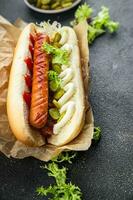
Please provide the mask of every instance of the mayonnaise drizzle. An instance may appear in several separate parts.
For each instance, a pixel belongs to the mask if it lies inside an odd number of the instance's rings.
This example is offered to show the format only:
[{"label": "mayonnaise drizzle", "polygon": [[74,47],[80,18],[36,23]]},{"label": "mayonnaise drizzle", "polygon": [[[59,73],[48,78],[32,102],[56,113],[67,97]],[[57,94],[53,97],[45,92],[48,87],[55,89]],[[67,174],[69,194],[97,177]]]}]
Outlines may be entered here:
[{"label": "mayonnaise drizzle", "polygon": [[61,36],[60,44],[63,45],[65,44],[68,39],[68,31],[66,30],[61,29],[60,31],[62,38]]},{"label": "mayonnaise drizzle", "polygon": [[58,134],[59,133],[61,128],[64,126],[65,126],[66,122],[69,122],[71,119],[75,110],[75,103],[72,101],[70,101],[63,106],[62,107],[60,110],[60,112],[61,114],[65,112],[66,112],[64,116],[61,121],[60,121],[56,124],[54,125],[54,129],[53,130],[54,134]]},{"label": "mayonnaise drizzle", "polygon": [[[71,45],[67,43],[65,44],[60,48],[67,51],[70,55],[71,58],[71,54],[73,49],[73,45]],[[69,67],[68,65],[70,65],[70,64],[66,65],[62,65],[61,67],[63,71],[64,70]]]},{"label": "mayonnaise drizzle", "polygon": [[68,68],[66,69],[62,72],[61,73],[59,76],[62,80],[61,85],[63,87],[69,82],[70,82],[73,77],[73,72],[72,68]]},{"label": "mayonnaise drizzle", "polygon": [[75,90],[74,84],[73,83],[69,83],[64,87],[65,93],[61,98],[60,98],[58,102],[60,106],[64,105],[74,94]]},{"label": "mayonnaise drizzle", "polygon": [[64,50],[65,50],[70,54],[72,51],[73,47],[74,46],[67,43],[65,44],[60,48]]},{"label": "mayonnaise drizzle", "polygon": [[70,61],[69,65],[61,65],[62,71],[59,76],[62,80],[61,85],[62,87],[65,91],[64,95],[58,100],[58,102],[61,108],[60,109],[60,114],[65,113],[64,117],[58,122],[54,125],[53,132],[55,134],[60,134],[58,133],[62,130],[60,129],[65,126],[71,119],[75,111],[76,106],[74,101],[72,100],[70,100],[73,96],[75,92],[75,86],[73,82],[74,73],[72,65],[73,66],[74,62],[75,63],[73,58],[71,55],[73,51],[73,45],[71,45],[65,42],[68,40],[68,33],[65,29],[62,33],[62,38],[60,43],[63,44],[65,44],[60,48],[69,52],[70,56]]}]

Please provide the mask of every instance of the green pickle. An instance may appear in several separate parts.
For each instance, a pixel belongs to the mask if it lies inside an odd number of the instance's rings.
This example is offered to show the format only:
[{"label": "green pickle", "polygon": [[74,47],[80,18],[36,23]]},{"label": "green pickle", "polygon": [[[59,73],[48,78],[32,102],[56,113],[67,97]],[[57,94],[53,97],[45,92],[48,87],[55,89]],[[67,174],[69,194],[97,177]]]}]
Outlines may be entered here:
[{"label": "green pickle", "polygon": [[68,2],[64,3],[62,3],[62,7],[64,8],[72,6],[73,3],[71,2],[66,3]]},{"label": "green pickle", "polygon": [[58,122],[60,122],[65,115],[66,113],[67,112],[63,112],[58,119],[57,123]]},{"label": "green pickle", "polygon": [[41,8],[42,9],[46,10],[49,9],[49,5],[42,5]]},{"label": "green pickle", "polygon": [[58,10],[62,9],[62,6],[59,6],[54,9]]},{"label": "green pickle", "polygon": [[52,45],[57,48],[60,48],[62,45],[58,42],[54,42]]},{"label": "green pickle", "polygon": [[57,8],[60,4],[60,2],[56,2],[52,4],[51,5],[51,9],[56,9],[56,6]]},{"label": "green pickle", "polygon": [[75,0],[65,0],[61,1],[62,5],[64,3],[73,2]]},{"label": "green pickle", "polygon": [[52,66],[53,70],[59,74],[60,74],[62,70],[61,71],[61,66],[58,64],[53,64]]},{"label": "green pickle", "polygon": [[60,118],[60,114],[58,109],[56,108],[51,108],[50,110],[49,108],[49,113],[51,117],[55,120],[58,120]]},{"label": "green pickle", "polygon": [[56,92],[59,88],[60,86],[58,81],[54,80],[49,82],[51,83],[49,84],[51,91]]},{"label": "green pickle", "polygon": [[54,37],[53,42],[54,43],[59,42],[61,39],[61,34],[58,32],[57,32]]},{"label": "green pickle", "polygon": [[60,105],[57,100],[54,99],[52,102],[56,107],[56,108],[60,109]]},{"label": "green pickle", "polygon": [[40,8],[41,6],[41,0],[37,0],[36,7]]},{"label": "green pickle", "polygon": [[57,101],[58,100],[64,95],[65,91],[62,89],[58,90],[54,95],[54,97]]},{"label": "green pickle", "polygon": [[[28,0],[30,4],[33,4],[37,7],[42,9],[53,10],[58,10],[63,8],[70,7],[73,3],[75,0]],[[57,41],[54,42],[59,42],[60,38],[59,34],[58,36],[57,34]]]},{"label": "green pickle", "polygon": [[45,5],[50,3],[52,1],[50,0],[41,0],[41,4],[45,4]]}]

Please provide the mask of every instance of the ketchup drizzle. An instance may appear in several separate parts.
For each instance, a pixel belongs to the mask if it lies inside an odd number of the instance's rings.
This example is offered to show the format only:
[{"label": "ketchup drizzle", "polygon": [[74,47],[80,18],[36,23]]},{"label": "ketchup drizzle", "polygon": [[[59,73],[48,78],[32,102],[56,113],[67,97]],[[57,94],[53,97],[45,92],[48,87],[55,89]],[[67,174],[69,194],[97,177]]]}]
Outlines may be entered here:
[{"label": "ketchup drizzle", "polygon": [[28,58],[24,58],[26,59],[24,60],[27,65],[28,68],[31,73],[32,73],[33,69],[33,62],[31,58],[30,57],[26,57]]},{"label": "ketchup drizzle", "polygon": [[24,91],[23,96],[24,101],[25,101],[29,108],[30,108],[31,102],[31,93]]},{"label": "ketchup drizzle", "polygon": [[30,34],[30,40],[33,45],[34,45],[35,41],[35,40],[32,34]]},{"label": "ketchup drizzle", "polygon": [[[32,80],[31,75],[33,71],[33,61],[31,57],[30,59],[30,57],[27,56],[24,61],[26,63],[27,67],[30,72],[30,73],[25,74],[24,78],[25,80],[25,82],[29,90],[31,91],[32,87]],[[30,108],[31,102],[31,92],[28,92],[24,91],[23,94],[23,98],[29,108]],[[31,33],[29,38],[31,43],[29,46],[29,50],[31,54],[31,55],[33,58],[34,50],[34,44],[35,40],[32,34]]]},{"label": "ketchup drizzle", "polygon": [[30,44],[29,46],[29,50],[31,54],[32,58],[33,57],[34,49],[33,45]]},{"label": "ketchup drizzle", "polygon": [[25,76],[25,80],[26,84],[31,91],[32,85],[32,80],[31,75],[27,73]]}]

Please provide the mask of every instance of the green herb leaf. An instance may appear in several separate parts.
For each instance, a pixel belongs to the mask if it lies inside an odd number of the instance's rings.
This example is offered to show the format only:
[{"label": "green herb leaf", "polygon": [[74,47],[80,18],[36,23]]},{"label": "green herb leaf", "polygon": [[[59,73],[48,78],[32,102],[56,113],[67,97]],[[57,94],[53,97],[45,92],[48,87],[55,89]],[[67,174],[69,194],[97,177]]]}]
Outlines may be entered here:
[{"label": "green herb leaf", "polygon": [[81,192],[80,188],[76,186],[70,182],[71,183],[66,183],[66,174],[67,168],[63,167],[64,168],[59,168],[59,167],[56,163],[52,162],[53,163],[49,163],[47,166],[43,167],[49,171],[48,175],[54,177],[56,182],[56,185],[51,185],[47,188],[42,186],[38,188],[37,189],[36,191],[38,195],[45,196],[50,195],[48,194],[52,195],[52,197],[48,199],[53,200],[81,200],[82,193]]},{"label": "green herb leaf", "polygon": [[52,63],[55,64],[61,64],[68,65],[69,63],[69,52],[65,50],[58,48],[54,47],[51,45],[47,43],[45,43],[45,45],[44,43],[42,47],[44,51],[45,50],[48,54],[52,54],[53,58],[52,56]]},{"label": "green herb leaf", "polygon": [[119,23],[117,22],[115,22],[110,19],[109,10],[108,8],[103,6],[101,9],[101,10],[96,17],[95,17],[90,25],[88,25],[88,40],[90,45],[95,39],[97,37],[101,35],[106,32],[107,29],[110,33],[114,33],[119,27]]},{"label": "green herb leaf", "polygon": [[69,184],[66,184],[62,186],[59,187],[55,185],[53,186],[49,186],[48,188],[42,187],[38,188],[37,191],[38,195],[45,196],[49,195],[47,194],[52,194],[53,196],[54,197],[48,199],[51,200],[81,200],[82,193],[81,192],[80,188],[76,186],[71,183],[67,183]]},{"label": "green herb leaf", "polygon": [[99,28],[99,29],[96,28],[90,25],[88,25],[88,40],[89,44],[92,44],[96,37],[100,36],[101,34],[105,33],[105,30]]},{"label": "green herb leaf", "polygon": [[106,7],[102,6],[101,9],[101,10],[98,14],[93,20],[92,22],[92,26],[98,29],[100,29],[104,28],[105,24],[110,20],[109,11],[110,10]]},{"label": "green herb leaf", "polygon": [[66,174],[67,168],[64,167],[60,169],[56,163],[54,162],[50,163],[49,162],[48,166],[45,166],[45,168],[49,170],[49,171],[48,175],[54,177],[56,181],[56,183],[58,186],[62,186],[60,185],[65,184],[66,180]]},{"label": "green herb leaf", "polygon": [[112,21],[108,21],[108,23],[106,23],[106,27],[110,33],[113,33],[117,31],[119,27],[119,23],[117,22]]},{"label": "green herb leaf", "polygon": [[[103,34],[107,31],[111,33],[112,33],[116,32],[119,27],[119,23],[117,22],[115,22],[110,19],[109,10],[107,7],[103,6],[102,5],[101,10],[96,17],[93,18],[88,25],[88,40],[89,44],[92,44],[95,39],[99,36]],[[72,26],[76,25],[78,23],[88,19],[91,18],[91,15],[93,11],[91,7],[85,3],[81,6],[79,6],[79,7],[75,13],[75,20],[72,22],[71,23]]]},{"label": "green herb leaf", "polygon": [[94,130],[93,139],[96,143],[97,142],[100,140],[101,136],[101,128],[99,127],[95,127]]},{"label": "green herb leaf", "polygon": [[71,164],[73,162],[71,160],[75,158],[77,154],[76,153],[72,153],[72,154],[69,152],[65,152],[58,155],[58,156],[52,159],[52,161],[59,163],[66,161]]},{"label": "green herb leaf", "polygon": [[78,23],[82,21],[87,20],[89,17],[90,19],[91,14],[93,13],[93,9],[88,5],[85,3],[83,5],[79,6],[76,12],[75,13],[75,18]]},{"label": "green herb leaf", "polygon": [[111,21],[109,13],[109,9],[107,7],[103,6],[102,5],[101,10],[98,14],[93,20],[92,22],[92,26],[96,28],[97,29],[102,29],[107,28],[108,30],[108,27],[114,27],[112,28],[111,28],[113,33],[115,31],[118,29],[119,25],[119,24],[120,23]]}]

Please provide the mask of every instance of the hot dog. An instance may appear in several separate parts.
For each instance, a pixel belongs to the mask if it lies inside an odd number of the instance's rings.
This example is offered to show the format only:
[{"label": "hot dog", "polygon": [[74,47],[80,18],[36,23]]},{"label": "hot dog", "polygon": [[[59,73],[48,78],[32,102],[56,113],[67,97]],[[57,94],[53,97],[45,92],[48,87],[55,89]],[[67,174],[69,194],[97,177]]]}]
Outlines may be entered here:
[{"label": "hot dog", "polygon": [[56,28],[51,26],[51,28],[41,28],[31,23],[22,32],[18,41],[14,55],[14,57],[10,75],[7,100],[7,110],[10,127],[16,138],[22,142],[30,146],[41,146],[45,144],[46,138],[48,143],[58,146],[64,145],[74,139],[80,132],[84,124],[85,112],[84,92],[81,68],[80,65],[80,56],[77,38],[73,29],[69,27]]}]

